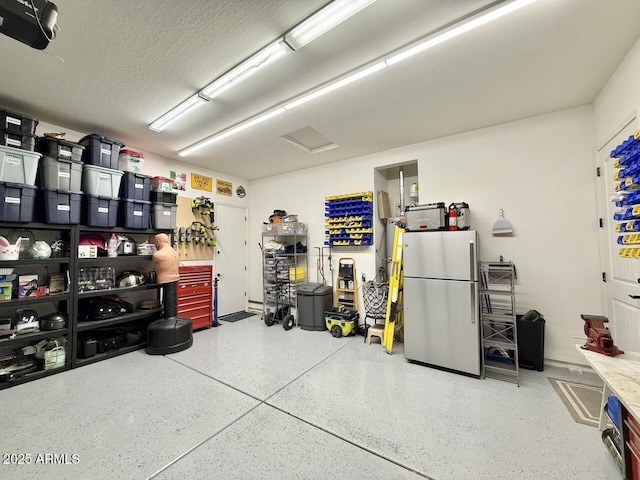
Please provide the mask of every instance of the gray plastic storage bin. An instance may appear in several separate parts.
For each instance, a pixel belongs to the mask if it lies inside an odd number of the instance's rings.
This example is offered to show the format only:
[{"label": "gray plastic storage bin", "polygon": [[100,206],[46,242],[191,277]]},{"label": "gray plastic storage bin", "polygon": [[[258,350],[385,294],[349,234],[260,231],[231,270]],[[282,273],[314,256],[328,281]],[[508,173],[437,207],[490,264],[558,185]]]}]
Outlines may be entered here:
[{"label": "gray plastic storage bin", "polygon": [[324,312],[331,309],[333,305],[333,291],[331,287],[318,283],[305,283],[297,286],[297,301],[299,321],[299,327],[305,330],[322,331],[326,330],[326,325]]},{"label": "gray plastic storage bin", "polygon": [[40,153],[0,145],[0,181],[5,182],[10,182],[29,185],[35,185],[36,176],[41,155]]},{"label": "gray plastic storage bin", "polygon": [[71,191],[81,191],[82,169],[83,167],[81,162],[75,162],[71,160],[53,158],[46,156],[41,159],[40,166],[40,178],[39,183],[41,187],[48,189],[59,189]]},{"label": "gray plastic storage bin", "polygon": [[152,203],[152,216],[154,229],[175,229],[176,227],[177,204],[167,203]]},{"label": "gray plastic storage bin", "polygon": [[120,186],[123,174],[121,171],[85,164],[83,168],[82,179],[82,190],[86,193],[91,195],[115,198],[119,196]]}]

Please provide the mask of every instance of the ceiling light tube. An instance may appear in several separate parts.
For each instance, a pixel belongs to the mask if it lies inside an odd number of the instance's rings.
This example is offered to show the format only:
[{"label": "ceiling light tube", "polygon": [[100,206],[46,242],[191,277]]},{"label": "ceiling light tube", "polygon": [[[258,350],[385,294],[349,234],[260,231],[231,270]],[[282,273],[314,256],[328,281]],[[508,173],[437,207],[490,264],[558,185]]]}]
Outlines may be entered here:
[{"label": "ceiling light tube", "polygon": [[224,92],[255,74],[290,53],[293,50],[280,38],[259,51],[243,62],[224,74],[202,90],[201,95],[209,99],[214,99]]},{"label": "ceiling light tube", "polygon": [[285,35],[285,41],[296,50],[300,48],[331,29],[352,16],[375,1],[376,0],[335,0],[330,3],[295,27]]},{"label": "ceiling light tube", "polygon": [[282,107],[275,108],[276,109],[248,120],[222,132],[201,141],[179,152],[179,156],[186,156],[198,150],[244,130],[276,116],[287,111]]},{"label": "ceiling light tube", "polygon": [[148,128],[159,133],[171,124],[187,114],[193,111],[202,105],[208,102],[208,100],[199,96],[198,94],[195,94],[150,124]]},{"label": "ceiling light tube", "polygon": [[181,151],[179,156],[186,156],[218,141],[278,115],[358,80],[450,39],[483,25],[534,2],[536,0],[515,0],[501,7],[486,11],[479,16],[471,17],[469,21],[461,20],[465,23],[458,22],[449,28],[415,42],[401,50],[393,53],[386,59],[319,88],[290,102],[276,106],[274,110],[255,117],[201,141]]},{"label": "ceiling light tube", "polygon": [[516,0],[506,5],[486,12],[462,24],[455,25],[450,28],[428,37],[422,41],[416,42],[403,51],[392,56],[386,60],[387,65],[392,65],[423,51],[488,23],[534,2],[536,0]]},{"label": "ceiling light tube", "polygon": [[385,62],[380,62],[341,79],[335,82],[331,83],[297,99],[284,105],[285,110],[290,110],[296,107],[326,94],[342,87],[367,76],[384,68],[387,66]]}]

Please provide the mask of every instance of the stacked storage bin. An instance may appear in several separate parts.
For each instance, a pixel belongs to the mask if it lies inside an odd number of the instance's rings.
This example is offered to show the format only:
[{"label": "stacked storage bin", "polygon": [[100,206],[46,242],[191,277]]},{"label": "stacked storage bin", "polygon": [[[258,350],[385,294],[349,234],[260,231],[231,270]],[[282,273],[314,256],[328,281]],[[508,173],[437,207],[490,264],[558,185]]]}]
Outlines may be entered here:
[{"label": "stacked storage bin", "polygon": [[84,192],[83,207],[84,218],[83,223],[88,226],[101,227],[114,227],[118,225],[118,219],[119,195],[123,172],[117,170],[119,153],[124,144],[118,141],[94,133],[83,137],[79,142],[84,148],[83,158],[84,164],[82,179],[82,187]]},{"label": "stacked storage bin", "polygon": [[176,228],[177,204],[177,194],[171,193],[172,180],[162,177],[153,177],[151,184],[152,216],[154,228],[159,229],[170,229],[172,230]]},{"label": "stacked storage bin", "polygon": [[41,188],[44,205],[45,223],[76,224],[80,223],[82,193],[81,188],[81,182],[83,165],[81,160],[84,149],[82,145],[51,136],[45,136],[37,140],[37,148],[43,155],[39,171],[39,183]]},{"label": "stacked storage bin", "polygon": [[2,205],[0,209],[0,221],[11,222],[33,222],[36,191],[35,181],[41,154],[33,152],[35,145],[35,130],[38,120],[19,114],[10,112],[0,108],[0,201]]},{"label": "stacked storage bin", "polygon": [[130,150],[122,150],[119,156],[119,166],[121,170],[125,170],[121,185],[120,194],[123,226],[127,228],[149,228],[150,209],[151,205],[150,199],[151,177],[142,174],[144,159],[144,154]]}]

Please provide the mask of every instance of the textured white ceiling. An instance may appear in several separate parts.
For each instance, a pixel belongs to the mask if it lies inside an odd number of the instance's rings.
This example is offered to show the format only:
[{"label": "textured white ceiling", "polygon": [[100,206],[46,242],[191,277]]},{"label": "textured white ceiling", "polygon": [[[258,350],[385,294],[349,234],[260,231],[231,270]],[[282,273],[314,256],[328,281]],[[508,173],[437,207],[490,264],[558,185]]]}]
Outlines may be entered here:
[{"label": "textured white ceiling", "polygon": [[[370,61],[476,9],[489,4],[491,0],[379,0],[328,33],[231,90],[160,134],[147,129],[149,123],[321,7],[328,0],[108,0],[54,0],[59,9],[60,33],[43,54],[4,36],[0,36],[0,104],[36,116],[41,120],[83,132],[100,132],[159,155],[175,159],[179,150]],[[590,103],[640,35],[640,0],[541,0],[513,14],[243,132],[223,140],[181,160],[249,180],[383,150],[513,120]],[[310,125],[340,147],[312,155],[279,138],[283,134]]]}]

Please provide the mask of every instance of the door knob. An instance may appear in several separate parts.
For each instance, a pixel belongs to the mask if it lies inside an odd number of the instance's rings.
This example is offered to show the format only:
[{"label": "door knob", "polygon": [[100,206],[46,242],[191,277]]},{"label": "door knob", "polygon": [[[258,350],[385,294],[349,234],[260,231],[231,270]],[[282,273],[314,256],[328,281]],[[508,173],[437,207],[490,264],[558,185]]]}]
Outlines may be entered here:
[{"label": "door knob", "polygon": [[629,295],[630,298],[638,300],[636,299],[640,299],[640,295]]}]

